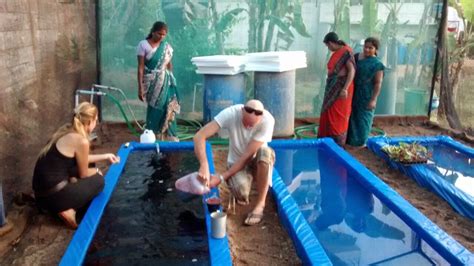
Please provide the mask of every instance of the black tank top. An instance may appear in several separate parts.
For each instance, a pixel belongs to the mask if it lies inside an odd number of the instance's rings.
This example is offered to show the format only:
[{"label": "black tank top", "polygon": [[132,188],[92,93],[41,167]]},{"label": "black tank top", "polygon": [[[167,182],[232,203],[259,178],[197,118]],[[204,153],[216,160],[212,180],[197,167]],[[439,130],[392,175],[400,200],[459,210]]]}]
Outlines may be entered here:
[{"label": "black tank top", "polygon": [[70,177],[77,177],[78,175],[76,158],[74,157],[71,158],[66,156],[59,152],[57,148],[55,143],[46,154],[37,160],[34,171],[33,180],[33,191],[46,191],[50,189],[62,181],[66,180]]}]

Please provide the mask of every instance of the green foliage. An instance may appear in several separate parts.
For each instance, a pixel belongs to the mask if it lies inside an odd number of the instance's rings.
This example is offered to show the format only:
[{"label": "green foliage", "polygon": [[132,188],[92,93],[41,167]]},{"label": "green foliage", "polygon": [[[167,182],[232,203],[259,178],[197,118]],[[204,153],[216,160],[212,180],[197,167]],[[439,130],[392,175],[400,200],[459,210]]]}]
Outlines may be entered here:
[{"label": "green foliage", "polygon": [[471,23],[474,23],[474,1],[472,0],[462,0],[460,1],[463,8],[464,17]]},{"label": "green foliage", "polygon": [[[247,0],[249,7],[249,49],[252,53],[254,48],[258,51],[268,51],[272,50],[271,44],[273,43],[275,33],[276,33],[275,50],[288,50],[295,38],[293,30],[301,36],[309,38],[312,36],[308,33],[302,18],[302,9],[301,0],[283,1],[285,0]],[[263,27],[267,21],[266,35]]]},{"label": "green foliage", "polygon": [[367,33],[368,36],[375,36],[376,27],[379,22],[378,21],[377,16],[378,8],[376,0],[363,0],[363,16],[361,24],[364,33]]},{"label": "green foliage", "polygon": [[198,19],[195,19],[190,23],[177,32],[170,33],[170,40],[175,50],[173,58],[174,74],[178,82],[178,86],[182,95],[192,91],[196,83],[201,82],[201,76],[195,73],[195,68],[191,63],[191,57],[218,54],[217,49],[214,32],[212,28],[208,27],[209,21],[207,18],[202,18]]},{"label": "green foliage", "polygon": [[427,51],[426,47],[433,47],[435,44],[432,37],[433,31],[430,30],[429,25],[430,18],[429,14],[430,6],[428,3],[425,3],[422,18],[420,19],[419,26],[418,34],[416,34],[414,38],[408,45],[406,56],[414,54],[414,58],[410,58],[413,60],[408,60],[408,65],[406,69],[405,79],[403,81],[405,87],[424,87],[420,84],[429,84],[429,75],[432,71],[432,66],[423,65],[419,71],[419,66],[421,65],[423,57]]},{"label": "green foliage", "polygon": [[[397,41],[397,36],[400,25],[401,26],[408,23],[408,21],[404,23],[400,23],[398,18],[398,14],[403,4],[397,3],[397,0],[390,0],[388,4],[385,4],[389,10],[389,14],[385,23],[382,31],[380,40],[381,40],[380,54],[387,57],[387,66],[396,69],[398,64]],[[387,51],[385,54],[385,50]]]},{"label": "green foliage", "polygon": [[292,26],[296,31],[299,34],[303,37],[310,38],[311,38],[311,36],[308,32],[304,23],[302,16],[302,6],[300,2],[299,1],[295,3],[294,12],[294,18]]},{"label": "green foliage", "polygon": [[148,34],[154,22],[158,20],[165,20],[163,13],[161,11],[161,6],[159,1],[148,0],[144,1],[139,1],[134,4],[130,4],[129,0],[115,0],[111,1],[99,1],[101,13],[100,21],[101,31],[101,59],[104,67],[111,67],[117,70],[118,68],[125,69],[132,67],[136,67],[136,47],[139,41],[143,40]]},{"label": "green foliage", "polygon": [[270,23],[272,23],[276,25],[280,30],[282,32],[286,35],[293,40],[294,38],[294,36],[291,30],[291,25],[285,21],[280,18],[273,15],[270,15],[268,18]]},{"label": "green foliage", "polygon": [[224,12],[223,14],[219,16],[219,20],[217,21],[216,26],[215,28],[217,32],[221,32],[225,35],[229,33],[232,29],[232,27],[236,25],[242,19],[239,19],[239,14],[245,11],[246,11],[246,9],[240,8],[236,8],[229,11]]},{"label": "green foliage", "polygon": [[348,42],[350,41],[350,4],[349,0],[334,0],[334,6],[335,6],[334,10],[335,22],[334,20],[333,30],[339,35],[340,39],[344,40]]},{"label": "green foliage", "polygon": [[466,36],[465,40],[462,45],[459,45],[455,37],[454,33],[448,33],[447,40],[448,49],[449,53],[449,64],[451,65],[455,63],[459,63],[461,61],[465,59],[466,53],[470,49],[474,48],[474,33],[472,33],[468,36]]},{"label": "green foliage", "polygon": [[195,0],[175,0],[171,1],[162,1],[162,7],[166,16],[166,20],[173,30],[178,30],[192,22],[195,19],[204,17],[206,14],[207,5],[201,1]]}]

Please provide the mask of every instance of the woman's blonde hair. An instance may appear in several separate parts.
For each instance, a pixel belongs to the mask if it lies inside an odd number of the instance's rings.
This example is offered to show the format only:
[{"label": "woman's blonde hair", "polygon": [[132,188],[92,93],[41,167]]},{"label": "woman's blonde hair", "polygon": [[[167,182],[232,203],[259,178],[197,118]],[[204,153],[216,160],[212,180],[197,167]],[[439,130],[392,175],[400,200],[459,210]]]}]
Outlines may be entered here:
[{"label": "woman's blonde hair", "polygon": [[89,135],[87,131],[85,130],[85,126],[90,124],[97,118],[98,114],[98,110],[96,106],[87,102],[83,102],[74,109],[74,114],[72,123],[68,123],[62,126],[56,131],[48,142],[43,148],[38,156],[40,157],[44,156],[58,140],[66,134],[74,132],[79,134],[88,139]]}]

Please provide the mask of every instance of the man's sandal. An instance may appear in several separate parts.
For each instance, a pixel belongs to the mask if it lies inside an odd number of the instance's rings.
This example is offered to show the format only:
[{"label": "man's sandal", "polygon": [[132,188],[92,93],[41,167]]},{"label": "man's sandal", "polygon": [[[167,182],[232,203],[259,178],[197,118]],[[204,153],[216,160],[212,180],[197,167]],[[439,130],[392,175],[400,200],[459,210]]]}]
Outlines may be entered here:
[{"label": "man's sandal", "polygon": [[254,213],[252,212],[248,214],[244,222],[244,224],[250,226],[260,224],[263,219],[263,213]]}]

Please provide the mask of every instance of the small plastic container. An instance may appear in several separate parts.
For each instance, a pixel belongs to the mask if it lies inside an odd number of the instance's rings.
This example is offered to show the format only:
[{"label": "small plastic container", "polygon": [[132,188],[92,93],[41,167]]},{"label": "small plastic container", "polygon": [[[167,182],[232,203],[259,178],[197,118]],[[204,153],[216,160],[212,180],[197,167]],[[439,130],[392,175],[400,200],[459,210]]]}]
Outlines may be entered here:
[{"label": "small plastic container", "polygon": [[153,131],[148,129],[145,129],[143,133],[141,134],[140,139],[140,143],[155,143],[156,139],[156,137]]}]

